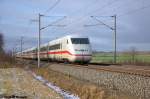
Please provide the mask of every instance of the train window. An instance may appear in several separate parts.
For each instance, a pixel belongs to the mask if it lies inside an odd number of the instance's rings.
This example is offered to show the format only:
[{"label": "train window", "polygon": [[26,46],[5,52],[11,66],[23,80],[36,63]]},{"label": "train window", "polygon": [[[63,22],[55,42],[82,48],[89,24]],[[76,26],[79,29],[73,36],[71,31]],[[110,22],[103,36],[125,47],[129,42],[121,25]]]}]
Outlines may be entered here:
[{"label": "train window", "polygon": [[37,51],[34,49],[33,52],[34,53]]},{"label": "train window", "polygon": [[47,47],[43,47],[39,50],[42,51],[47,51]]},{"label": "train window", "polygon": [[49,46],[49,50],[53,50],[60,49],[60,44],[54,44],[56,45]]},{"label": "train window", "polygon": [[71,38],[72,44],[89,44],[89,42],[88,38]]}]

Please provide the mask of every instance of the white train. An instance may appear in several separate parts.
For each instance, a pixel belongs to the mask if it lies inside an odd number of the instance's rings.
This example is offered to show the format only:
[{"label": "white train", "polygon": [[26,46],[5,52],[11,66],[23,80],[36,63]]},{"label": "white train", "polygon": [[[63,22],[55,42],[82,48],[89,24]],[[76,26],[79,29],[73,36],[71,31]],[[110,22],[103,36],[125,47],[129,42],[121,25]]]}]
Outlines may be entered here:
[{"label": "white train", "polygon": [[[47,44],[41,45],[40,52],[40,58],[44,60],[60,61],[76,62],[80,62],[87,63],[91,60],[92,56],[92,52],[90,43],[88,37],[76,35],[70,35],[60,38],[57,39],[49,42]],[[37,49],[35,46],[34,48],[28,49],[24,51],[21,54],[20,52],[16,54],[16,57],[23,58],[33,59],[37,59]]]}]

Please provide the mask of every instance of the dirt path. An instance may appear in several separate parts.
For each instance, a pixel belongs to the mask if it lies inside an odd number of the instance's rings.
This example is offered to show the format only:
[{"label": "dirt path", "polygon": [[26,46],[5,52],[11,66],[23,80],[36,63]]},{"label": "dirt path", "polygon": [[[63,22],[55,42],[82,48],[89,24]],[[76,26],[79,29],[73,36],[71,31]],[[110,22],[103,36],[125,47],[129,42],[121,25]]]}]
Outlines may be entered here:
[{"label": "dirt path", "polygon": [[25,70],[18,68],[8,68],[6,69],[0,69],[0,96],[10,96],[14,95],[15,96],[24,97],[24,99],[63,99],[62,96],[58,95],[56,92],[51,89],[48,88],[40,82],[36,80],[29,74]]}]

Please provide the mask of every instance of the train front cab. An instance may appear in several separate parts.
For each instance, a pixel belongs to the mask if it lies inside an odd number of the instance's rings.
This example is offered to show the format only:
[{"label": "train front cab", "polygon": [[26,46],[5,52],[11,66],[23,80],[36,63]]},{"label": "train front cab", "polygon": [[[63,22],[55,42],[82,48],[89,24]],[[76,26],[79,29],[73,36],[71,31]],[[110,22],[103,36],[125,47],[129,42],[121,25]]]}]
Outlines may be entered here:
[{"label": "train front cab", "polygon": [[70,39],[71,43],[71,47],[72,47],[70,51],[72,52],[70,53],[71,55],[70,61],[73,62],[83,63],[87,63],[91,60],[92,56],[92,53],[90,43],[88,38],[80,38],[82,37],[79,38],[75,37],[71,37]]}]

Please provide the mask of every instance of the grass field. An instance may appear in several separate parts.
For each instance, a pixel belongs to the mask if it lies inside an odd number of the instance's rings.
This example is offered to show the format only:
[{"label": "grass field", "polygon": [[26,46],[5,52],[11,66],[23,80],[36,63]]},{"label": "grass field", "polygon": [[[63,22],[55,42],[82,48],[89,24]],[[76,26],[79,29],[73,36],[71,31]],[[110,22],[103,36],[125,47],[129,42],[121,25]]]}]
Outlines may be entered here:
[{"label": "grass field", "polygon": [[[133,56],[129,54],[125,54],[119,53],[121,54],[117,54],[117,63],[131,63],[135,62],[142,63],[150,63],[150,54],[138,54],[134,56],[134,60],[133,57]],[[99,62],[112,63],[113,61],[113,53],[93,53],[92,61],[90,62]]]}]

